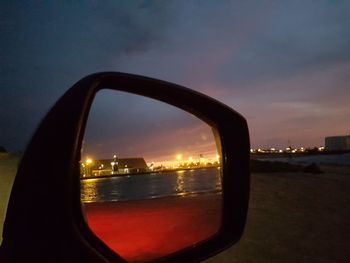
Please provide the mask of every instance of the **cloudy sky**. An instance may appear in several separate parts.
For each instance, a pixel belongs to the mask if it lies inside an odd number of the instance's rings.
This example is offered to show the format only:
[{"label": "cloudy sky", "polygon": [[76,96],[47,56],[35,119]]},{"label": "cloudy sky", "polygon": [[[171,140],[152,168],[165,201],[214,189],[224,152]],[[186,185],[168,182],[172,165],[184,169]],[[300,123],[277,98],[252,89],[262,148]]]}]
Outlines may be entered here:
[{"label": "cloudy sky", "polygon": [[216,162],[218,153],[214,136],[211,127],[196,117],[186,112],[168,104],[148,98],[127,93],[110,90],[103,90],[97,94],[94,101],[91,109],[83,142],[82,159],[85,160],[89,158],[96,159],[110,159],[115,155],[119,158],[138,157],[142,157],[149,163],[154,162],[156,166],[161,164],[166,165],[176,164],[184,162],[198,162],[201,157],[205,158],[207,162]]},{"label": "cloudy sky", "polygon": [[314,146],[323,145],[325,136],[350,134],[350,1],[309,1],[297,1],[46,1],[1,1],[0,14],[1,30],[0,39],[1,65],[0,94],[0,145],[12,151],[23,150],[39,122],[57,99],[71,86],[85,75],[99,71],[119,71],[139,74],[162,79],[191,88],[218,99],[247,117],[253,147],[287,147],[289,141],[294,146]]}]

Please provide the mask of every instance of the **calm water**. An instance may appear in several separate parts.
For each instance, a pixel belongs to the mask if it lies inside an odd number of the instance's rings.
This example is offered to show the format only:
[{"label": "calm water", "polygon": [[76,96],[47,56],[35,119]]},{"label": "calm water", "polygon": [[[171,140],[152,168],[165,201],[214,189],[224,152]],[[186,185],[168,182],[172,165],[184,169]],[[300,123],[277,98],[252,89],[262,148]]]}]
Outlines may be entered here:
[{"label": "calm water", "polygon": [[258,158],[258,159],[263,161],[264,160],[275,161],[286,162],[294,164],[300,164],[305,165],[309,164],[314,163],[321,165],[335,165],[346,166],[350,166],[350,153],[345,153],[347,154],[333,154],[317,155],[295,156],[291,155],[290,157],[278,157]]},{"label": "calm water", "polygon": [[84,202],[138,200],[169,196],[178,196],[210,192],[217,192],[221,191],[221,182],[220,169],[216,168],[211,168],[207,169],[193,170],[162,173],[156,173],[118,177],[90,179],[81,180],[81,199]]}]

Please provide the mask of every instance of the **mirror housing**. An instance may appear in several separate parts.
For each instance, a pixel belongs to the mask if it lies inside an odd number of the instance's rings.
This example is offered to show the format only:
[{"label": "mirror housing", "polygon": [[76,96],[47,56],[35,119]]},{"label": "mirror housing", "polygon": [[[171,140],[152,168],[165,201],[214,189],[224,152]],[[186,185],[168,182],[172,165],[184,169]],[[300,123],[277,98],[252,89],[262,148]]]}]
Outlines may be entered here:
[{"label": "mirror housing", "polygon": [[60,98],[41,123],[28,146],[19,165],[8,207],[3,234],[3,242],[0,249],[0,260],[4,262],[28,259],[38,261],[51,260],[61,262],[126,262],[94,235],[86,224],[81,208],[80,195],[79,168],[80,152],[89,110],[95,95],[102,87],[123,91],[149,97],[170,104],[193,114],[211,126],[220,140],[221,144],[223,183],[223,198],[222,223],[219,232],[210,239],[178,252],[156,260],[156,262],[197,262],[216,254],[238,241],[242,235],[246,219],[249,199],[249,163],[250,149],[247,123],[242,116],[228,107],[209,97],[189,89],[167,82],[136,75],[113,72],[103,72],[90,75],[79,81]]}]

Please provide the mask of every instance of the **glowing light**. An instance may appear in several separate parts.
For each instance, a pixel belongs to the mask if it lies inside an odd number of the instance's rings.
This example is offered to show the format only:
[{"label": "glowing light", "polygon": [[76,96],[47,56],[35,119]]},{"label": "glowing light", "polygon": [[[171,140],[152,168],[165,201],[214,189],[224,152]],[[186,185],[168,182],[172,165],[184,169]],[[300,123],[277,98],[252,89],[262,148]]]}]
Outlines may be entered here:
[{"label": "glowing light", "polygon": [[87,158],[86,160],[86,164],[92,164],[93,160],[91,158]]},{"label": "glowing light", "polygon": [[176,157],[177,160],[182,160],[182,154],[177,154]]}]

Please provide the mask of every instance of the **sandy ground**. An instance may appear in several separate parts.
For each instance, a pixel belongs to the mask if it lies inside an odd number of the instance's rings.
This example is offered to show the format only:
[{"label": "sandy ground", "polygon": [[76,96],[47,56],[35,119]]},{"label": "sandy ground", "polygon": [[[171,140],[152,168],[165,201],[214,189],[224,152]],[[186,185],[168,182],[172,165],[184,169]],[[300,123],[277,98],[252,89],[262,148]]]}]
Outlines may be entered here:
[{"label": "sandy ground", "polygon": [[272,174],[253,174],[252,177],[250,205],[245,233],[240,242],[236,245],[205,262],[206,263],[265,262],[293,262],[341,263],[349,262],[350,256],[350,197],[349,193],[350,187],[350,167],[321,167],[326,173],[317,175],[297,173],[287,174],[280,173]]},{"label": "sandy ground", "polygon": [[[350,168],[321,167],[327,173],[316,175],[311,174],[295,173],[252,174],[251,199],[246,229],[242,240],[233,247],[204,262],[207,263],[261,262],[348,262],[350,255],[350,197],[349,193],[350,185]],[[9,194],[16,168],[17,159],[0,160],[0,220],[3,220]],[[2,223],[0,223],[0,230],[2,233]]]},{"label": "sandy ground", "polygon": [[[7,206],[8,201],[15,174],[16,174],[17,169],[18,159],[17,158],[8,156],[4,154],[1,154],[0,157],[0,233],[2,234],[3,226],[3,224],[5,217]],[[0,244],[2,240],[2,235],[0,237]]]}]

